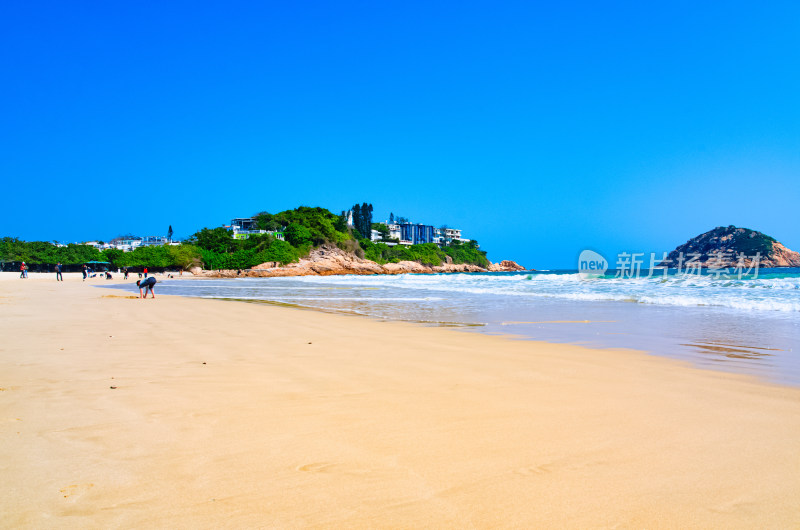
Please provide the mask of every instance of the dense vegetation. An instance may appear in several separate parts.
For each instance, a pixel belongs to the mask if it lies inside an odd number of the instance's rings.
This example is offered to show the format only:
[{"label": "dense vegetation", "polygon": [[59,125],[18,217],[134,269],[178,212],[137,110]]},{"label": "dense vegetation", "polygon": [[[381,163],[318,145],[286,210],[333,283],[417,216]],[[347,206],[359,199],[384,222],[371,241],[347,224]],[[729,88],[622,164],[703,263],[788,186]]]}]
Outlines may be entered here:
[{"label": "dense vegetation", "polygon": [[406,261],[417,261],[424,264],[439,265],[451,258],[454,264],[466,263],[487,266],[488,261],[475,242],[465,244],[455,241],[443,249],[432,243],[409,246],[390,246],[382,242],[374,243],[368,239],[372,229],[378,230],[388,242],[389,231],[385,224],[372,222],[372,205],[365,203],[353,207],[354,229],[348,227],[346,211],[338,216],[323,208],[302,207],[273,214],[262,212],[255,216],[260,229],[283,234],[284,241],[272,234],[252,234],[246,239],[234,239],[231,231],[223,227],[201,229],[180,245],[148,246],[125,252],[115,249],[99,250],[89,245],[72,244],[61,247],[48,242],[26,242],[7,237],[0,240],[0,261],[13,262],[25,261],[30,264],[79,264],[91,261],[107,261],[115,268],[188,268],[199,265],[207,269],[246,269],[265,262],[290,263],[307,254],[311,249],[324,244],[333,245],[379,263]]},{"label": "dense vegetation", "polygon": [[400,245],[390,246],[384,243],[371,241],[362,238],[359,243],[364,252],[364,257],[378,263],[395,263],[401,261],[416,261],[423,264],[436,266],[446,262],[448,255],[454,264],[473,264],[485,267],[490,263],[486,257],[486,252],[479,249],[476,240],[463,244],[459,241],[453,241],[450,246],[442,248],[433,243],[420,244],[409,246]]},{"label": "dense vegetation", "polygon": [[351,209],[352,212],[354,229],[361,237],[369,239],[371,236],[371,232],[373,224],[372,220],[373,216],[373,205],[364,202],[362,205],[356,204]]},{"label": "dense vegetation", "polygon": [[347,230],[346,221],[342,223],[341,216],[337,216],[322,208],[301,207],[274,214],[262,212],[255,216],[260,229],[282,232],[285,240],[281,240],[270,234],[253,234],[246,240],[233,240],[231,232],[222,227],[211,229],[205,228],[193,235],[189,241],[198,248],[199,254],[206,269],[245,269],[266,262],[290,263],[307,254],[312,248],[325,244],[343,245],[352,238]]},{"label": "dense vegetation", "polygon": [[773,244],[777,241],[770,236],[760,232],[745,228],[739,228],[731,225],[727,227],[718,227],[691,239],[670,253],[669,259],[675,262],[681,253],[685,255],[694,254],[699,254],[702,260],[706,260],[714,253],[724,251],[731,252],[736,255],[742,253],[746,256],[753,256],[759,253],[763,256],[769,256],[773,251]]},{"label": "dense vegetation", "polygon": [[97,249],[89,245],[71,244],[61,247],[49,242],[40,241],[26,242],[15,238],[5,237],[0,240],[0,261],[15,262],[24,261],[29,264],[54,264],[58,262],[65,264],[79,264],[91,261],[105,261],[103,254]]},{"label": "dense vegetation", "polygon": [[737,253],[744,253],[745,255],[750,256],[760,253],[764,256],[772,252],[773,244],[777,241],[772,237],[762,233],[748,229],[743,229],[744,232],[735,234],[732,243],[733,250]]}]

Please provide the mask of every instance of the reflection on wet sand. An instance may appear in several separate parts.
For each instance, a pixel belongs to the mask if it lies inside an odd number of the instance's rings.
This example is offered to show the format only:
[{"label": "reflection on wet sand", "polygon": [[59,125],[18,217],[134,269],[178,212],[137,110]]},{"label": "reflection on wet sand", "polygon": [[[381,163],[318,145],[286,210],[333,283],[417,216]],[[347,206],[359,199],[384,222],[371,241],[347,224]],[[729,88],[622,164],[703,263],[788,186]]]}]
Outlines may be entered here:
[{"label": "reflection on wet sand", "polygon": [[[481,322],[465,322],[441,320],[429,320],[414,318],[390,318],[378,316],[381,312],[372,313],[364,311],[369,305],[365,303],[351,302],[348,307],[343,304],[338,307],[334,308],[312,305],[302,305],[295,303],[291,303],[269,300],[260,300],[233,298],[219,298],[222,300],[234,301],[294,308],[299,309],[317,311],[326,313],[373,317],[383,321],[399,321],[444,327],[473,328],[478,328],[487,325]],[[381,308],[371,305],[369,308],[374,311]]]},{"label": "reflection on wet sand", "polygon": [[500,325],[504,325],[533,324],[582,324],[605,323],[612,323],[617,321],[611,320],[552,320],[550,321],[515,321],[501,322]]},{"label": "reflection on wet sand", "polygon": [[721,342],[694,342],[680,345],[690,348],[699,353],[705,354],[722,356],[733,359],[759,359],[768,356],[775,356],[773,352],[786,351],[778,348],[767,348],[741,344],[729,344]]}]

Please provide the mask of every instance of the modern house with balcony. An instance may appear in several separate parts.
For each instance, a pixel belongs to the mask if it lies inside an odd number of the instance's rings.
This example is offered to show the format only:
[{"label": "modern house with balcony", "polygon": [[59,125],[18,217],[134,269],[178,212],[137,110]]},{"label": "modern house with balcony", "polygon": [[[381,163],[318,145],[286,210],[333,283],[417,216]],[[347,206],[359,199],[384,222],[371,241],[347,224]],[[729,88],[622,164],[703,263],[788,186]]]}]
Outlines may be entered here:
[{"label": "modern house with balcony", "polygon": [[284,235],[282,231],[270,231],[259,229],[258,226],[257,219],[253,217],[247,218],[235,218],[231,220],[231,224],[224,227],[231,229],[233,238],[239,240],[248,239],[251,234],[270,234],[277,239],[284,240]]},{"label": "modern house with balcony", "polygon": [[435,229],[435,242],[441,246],[445,246],[448,245],[454,241],[458,241],[462,243],[466,243],[470,241],[470,239],[463,238],[461,229],[457,229],[445,227]]}]

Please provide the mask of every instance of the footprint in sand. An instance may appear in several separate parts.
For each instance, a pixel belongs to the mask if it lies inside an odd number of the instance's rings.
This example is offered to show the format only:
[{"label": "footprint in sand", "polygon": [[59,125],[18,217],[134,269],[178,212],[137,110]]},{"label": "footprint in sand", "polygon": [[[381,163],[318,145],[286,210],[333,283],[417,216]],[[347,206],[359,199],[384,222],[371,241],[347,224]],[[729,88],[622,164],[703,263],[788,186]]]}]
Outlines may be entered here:
[{"label": "footprint in sand", "polygon": [[727,501],[713,506],[709,506],[709,510],[719,513],[728,513],[749,511],[755,503],[752,499],[741,497],[740,498]]},{"label": "footprint in sand", "polygon": [[331,463],[321,462],[317,462],[304,465],[298,467],[297,470],[303,472],[309,472],[314,473],[325,472],[335,465]]},{"label": "footprint in sand", "polygon": [[352,467],[342,464],[326,462],[316,462],[296,467],[297,471],[312,473],[332,473],[352,475],[363,475],[371,472],[371,470]]},{"label": "footprint in sand", "polygon": [[556,467],[554,463],[541,464],[543,465],[518,468],[515,472],[522,475],[528,476],[544,474],[553,472]]},{"label": "footprint in sand", "polygon": [[59,490],[64,499],[69,499],[74,500],[84,494],[94,486],[91,482],[86,484],[75,484],[64,487]]}]

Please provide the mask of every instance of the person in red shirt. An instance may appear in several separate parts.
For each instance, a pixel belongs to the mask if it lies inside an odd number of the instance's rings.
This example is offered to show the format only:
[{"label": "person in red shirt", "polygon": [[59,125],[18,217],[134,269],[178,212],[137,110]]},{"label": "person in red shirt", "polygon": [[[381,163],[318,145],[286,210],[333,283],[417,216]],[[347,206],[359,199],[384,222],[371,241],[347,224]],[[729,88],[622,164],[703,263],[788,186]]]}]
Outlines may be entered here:
[{"label": "person in red shirt", "polygon": [[147,278],[148,274],[148,268],[146,267],[145,266],[143,272],[144,274],[144,278]]}]

